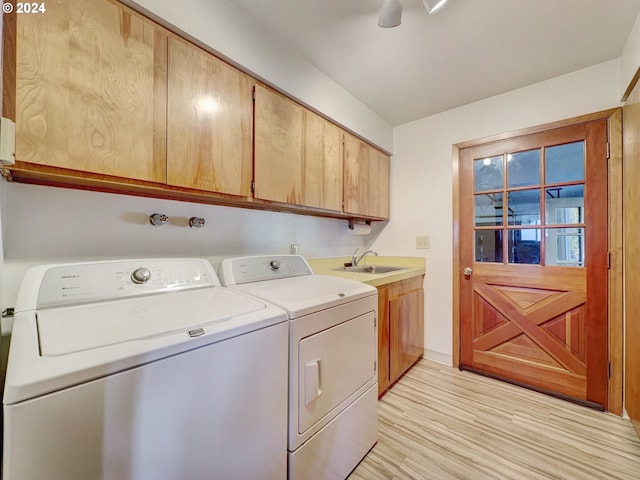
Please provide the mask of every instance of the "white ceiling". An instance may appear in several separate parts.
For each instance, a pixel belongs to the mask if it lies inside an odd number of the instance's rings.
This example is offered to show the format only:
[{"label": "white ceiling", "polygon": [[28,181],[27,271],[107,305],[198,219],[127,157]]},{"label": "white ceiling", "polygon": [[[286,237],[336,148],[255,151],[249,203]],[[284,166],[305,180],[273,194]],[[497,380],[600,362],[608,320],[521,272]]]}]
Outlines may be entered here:
[{"label": "white ceiling", "polygon": [[229,0],[295,48],[311,63],[394,126],[619,57],[640,8],[640,0],[451,0],[438,12],[428,16],[420,0],[399,0],[403,6],[402,25],[386,29],[377,26],[377,11],[383,0]]}]

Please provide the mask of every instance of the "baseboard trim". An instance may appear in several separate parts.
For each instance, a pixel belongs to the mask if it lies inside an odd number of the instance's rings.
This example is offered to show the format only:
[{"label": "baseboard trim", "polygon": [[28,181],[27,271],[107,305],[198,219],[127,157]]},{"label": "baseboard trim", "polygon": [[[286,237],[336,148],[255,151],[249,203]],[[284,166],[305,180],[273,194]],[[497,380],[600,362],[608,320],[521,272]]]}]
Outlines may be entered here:
[{"label": "baseboard trim", "polygon": [[451,354],[447,354],[431,350],[425,349],[424,352],[424,358],[449,366],[453,366],[453,359]]}]

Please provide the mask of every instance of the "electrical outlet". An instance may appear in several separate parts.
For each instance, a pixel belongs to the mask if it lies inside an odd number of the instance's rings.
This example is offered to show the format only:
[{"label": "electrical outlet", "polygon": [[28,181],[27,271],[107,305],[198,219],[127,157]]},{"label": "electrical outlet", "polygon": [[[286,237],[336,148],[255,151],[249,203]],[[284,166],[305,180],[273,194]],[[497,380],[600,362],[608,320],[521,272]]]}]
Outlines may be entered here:
[{"label": "electrical outlet", "polygon": [[430,237],[428,236],[416,236],[416,249],[430,249]]}]

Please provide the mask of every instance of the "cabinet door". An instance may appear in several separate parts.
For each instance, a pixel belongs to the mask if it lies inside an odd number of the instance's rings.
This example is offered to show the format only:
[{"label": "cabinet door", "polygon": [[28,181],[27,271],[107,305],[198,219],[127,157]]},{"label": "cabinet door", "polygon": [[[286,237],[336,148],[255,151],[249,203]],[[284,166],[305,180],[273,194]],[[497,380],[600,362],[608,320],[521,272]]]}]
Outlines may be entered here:
[{"label": "cabinet door", "polygon": [[254,159],[255,193],[256,198],[298,205],[302,203],[302,158],[303,108],[291,100],[261,85],[255,85],[255,118],[254,122],[255,134]]},{"label": "cabinet door", "polygon": [[378,362],[377,366],[378,370],[378,395],[380,396],[389,386],[391,382],[390,373],[390,350],[389,337],[390,333],[389,316],[389,300],[388,289],[383,285],[378,287]]},{"label": "cabinet door", "polygon": [[304,153],[303,160],[304,165],[303,174],[303,205],[331,210],[340,212],[342,208],[342,130],[338,127],[311,111],[304,110],[304,138],[303,149]]},{"label": "cabinet door", "polygon": [[373,215],[381,218],[388,219],[390,212],[390,204],[390,157],[382,152],[372,149],[375,154],[375,161],[371,162],[369,171],[372,182],[372,196],[370,200],[373,207]]},{"label": "cabinet door", "polygon": [[355,137],[349,134],[345,134],[344,151],[344,212],[352,214],[385,219],[389,217],[389,157],[381,152]]},{"label": "cabinet door", "polygon": [[54,0],[46,4],[46,14],[19,15],[17,22],[16,59],[16,158],[20,161],[87,172],[165,183],[166,79],[166,31],[118,3],[104,0]]},{"label": "cabinet door", "polygon": [[170,38],[168,45],[168,117],[167,144],[167,184],[226,194],[250,196],[252,169],[252,80],[246,75],[210,54],[180,39]]},{"label": "cabinet door", "polygon": [[424,351],[424,289],[419,289],[397,297],[389,301],[390,332],[390,378],[395,379],[401,375],[423,355]]}]

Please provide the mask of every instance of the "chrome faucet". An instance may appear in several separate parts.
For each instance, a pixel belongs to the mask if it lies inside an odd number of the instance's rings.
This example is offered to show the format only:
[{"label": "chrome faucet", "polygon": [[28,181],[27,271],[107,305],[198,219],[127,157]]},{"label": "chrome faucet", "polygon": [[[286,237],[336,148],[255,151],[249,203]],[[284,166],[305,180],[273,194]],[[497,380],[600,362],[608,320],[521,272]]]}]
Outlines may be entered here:
[{"label": "chrome faucet", "polygon": [[372,250],[368,250],[366,251],[358,257],[356,255],[359,249],[357,247],[352,256],[352,266],[356,267],[363,258],[368,254],[372,254],[376,256],[379,254],[376,251]]}]

